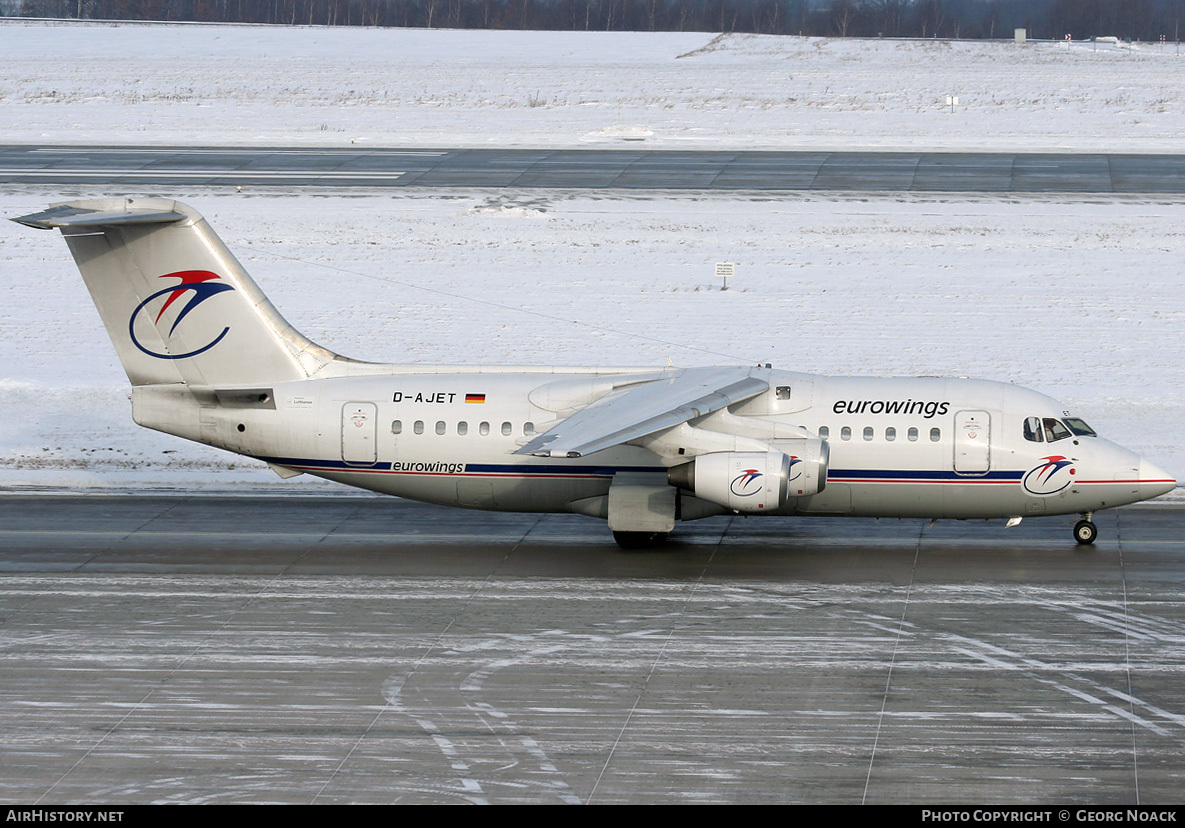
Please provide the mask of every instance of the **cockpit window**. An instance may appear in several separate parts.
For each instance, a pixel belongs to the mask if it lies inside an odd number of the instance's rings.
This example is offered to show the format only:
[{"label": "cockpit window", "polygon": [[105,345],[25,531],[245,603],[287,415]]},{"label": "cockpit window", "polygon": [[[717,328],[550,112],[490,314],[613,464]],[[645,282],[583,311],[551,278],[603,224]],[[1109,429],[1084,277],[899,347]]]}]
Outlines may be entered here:
[{"label": "cockpit window", "polygon": [[1038,442],[1043,442],[1041,419],[1037,417],[1029,417],[1024,420],[1024,427],[1023,429],[1024,437],[1027,441]]},{"label": "cockpit window", "polygon": [[1079,436],[1086,436],[1097,437],[1097,433],[1080,418],[1066,417],[1063,421],[1073,434]]},{"label": "cockpit window", "polygon": [[1053,442],[1071,437],[1071,433],[1062,422],[1054,418],[1043,418],[1044,431],[1047,442]]}]

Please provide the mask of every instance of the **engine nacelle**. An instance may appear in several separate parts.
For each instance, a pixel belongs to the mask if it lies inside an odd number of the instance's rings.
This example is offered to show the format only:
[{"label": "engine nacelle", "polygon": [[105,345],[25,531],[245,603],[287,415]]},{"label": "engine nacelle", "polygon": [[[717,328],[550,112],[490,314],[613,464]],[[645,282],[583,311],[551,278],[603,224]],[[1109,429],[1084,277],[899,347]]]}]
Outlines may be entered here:
[{"label": "engine nacelle", "polygon": [[828,448],[824,440],[779,441],[795,443],[796,454],[788,454],[782,451],[756,452],[718,452],[697,456],[694,461],[669,469],[668,479],[671,484],[690,492],[697,498],[724,506],[733,511],[752,513],[775,511],[783,507],[789,498],[810,496],[823,490],[827,478]]},{"label": "engine nacelle", "polygon": [[825,489],[829,468],[829,446],[826,441],[816,438],[809,439],[790,439],[773,441],[774,446],[790,456],[791,466],[788,484],[788,496],[792,498],[807,497],[820,493]]}]

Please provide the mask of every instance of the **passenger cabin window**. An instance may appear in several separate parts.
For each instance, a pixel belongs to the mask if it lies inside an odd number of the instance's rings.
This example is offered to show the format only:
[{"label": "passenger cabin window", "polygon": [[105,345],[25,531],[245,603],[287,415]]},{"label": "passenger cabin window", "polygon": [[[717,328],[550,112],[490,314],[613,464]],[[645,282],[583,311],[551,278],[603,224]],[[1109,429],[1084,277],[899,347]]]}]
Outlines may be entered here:
[{"label": "passenger cabin window", "polygon": [[841,440],[847,441],[851,439],[851,429],[848,425],[841,428]]},{"label": "passenger cabin window", "polygon": [[466,421],[460,421],[457,426],[457,434],[461,436],[467,435],[468,431],[468,425]]},{"label": "passenger cabin window", "polygon": [[863,438],[865,441],[869,441],[873,440],[874,436],[874,431],[873,427],[869,426],[863,429]]},{"label": "passenger cabin window", "polygon": [[502,435],[506,436],[510,436],[512,433],[512,426],[510,422],[504,422],[501,427],[501,431]]},{"label": "passenger cabin window", "polygon": [[533,422],[525,422],[523,428],[523,435],[528,436],[535,434],[535,426]]},{"label": "passenger cabin window", "polygon": [[445,435],[447,427],[445,421],[438,421],[435,426],[435,431],[437,435]]},{"label": "passenger cabin window", "polygon": [[825,440],[829,439],[829,429],[827,426],[823,426],[818,429],[818,434],[821,439]]},{"label": "passenger cabin window", "polygon": [[912,442],[916,442],[919,437],[919,433],[917,427],[911,427],[908,429],[907,436],[908,440]]},{"label": "passenger cabin window", "polygon": [[930,439],[932,442],[936,442],[940,441],[941,437],[941,433],[939,427],[935,427],[930,430]]},{"label": "passenger cabin window", "polygon": [[485,436],[490,433],[490,424],[487,422],[481,422],[479,426],[479,431],[480,435]]},{"label": "passenger cabin window", "polygon": [[424,429],[424,423],[420,420],[416,420],[413,425],[413,430],[415,434],[419,435],[423,433]]},{"label": "passenger cabin window", "polygon": [[394,420],[391,425],[391,432],[396,435],[401,434],[402,430],[402,424],[401,420]]},{"label": "passenger cabin window", "polygon": [[1024,420],[1023,433],[1025,440],[1033,442],[1043,442],[1041,420],[1037,417],[1029,417]]},{"label": "passenger cabin window", "polygon": [[1059,440],[1069,438],[1072,434],[1057,418],[1043,418],[1044,431],[1045,437],[1047,442],[1055,442]]},{"label": "passenger cabin window", "polygon": [[896,437],[896,429],[893,427],[887,427],[885,430],[885,439],[890,442],[895,441]]}]

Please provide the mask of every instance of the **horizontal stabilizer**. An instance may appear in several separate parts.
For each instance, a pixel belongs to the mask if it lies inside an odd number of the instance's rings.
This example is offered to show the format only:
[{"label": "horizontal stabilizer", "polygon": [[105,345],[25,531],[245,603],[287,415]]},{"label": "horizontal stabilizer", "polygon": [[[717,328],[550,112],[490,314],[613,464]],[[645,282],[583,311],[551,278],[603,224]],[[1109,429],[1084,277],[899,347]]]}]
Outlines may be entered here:
[{"label": "horizontal stabilizer", "polygon": [[11,219],[17,223],[37,229],[52,229],[74,227],[99,227],[123,225],[166,224],[184,220],[189,217],[183,213],[169,210],[129,207],[122,210],[94,210],[64,204],[53,207],[41,212]]}]

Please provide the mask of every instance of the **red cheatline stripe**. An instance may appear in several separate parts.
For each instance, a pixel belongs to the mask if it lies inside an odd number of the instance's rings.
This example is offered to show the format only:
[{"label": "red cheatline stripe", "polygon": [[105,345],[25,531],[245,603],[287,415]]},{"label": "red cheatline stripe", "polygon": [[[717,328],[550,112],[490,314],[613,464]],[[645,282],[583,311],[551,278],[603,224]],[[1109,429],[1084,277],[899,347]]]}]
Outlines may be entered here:
[{"label": "red cheatline stripe", "polygon": [[1176,483],[1177,481],[1170,479],[1134,480],[1079,480],[1074,482],[1082,484],[1147,484],[1170,483]]}]

